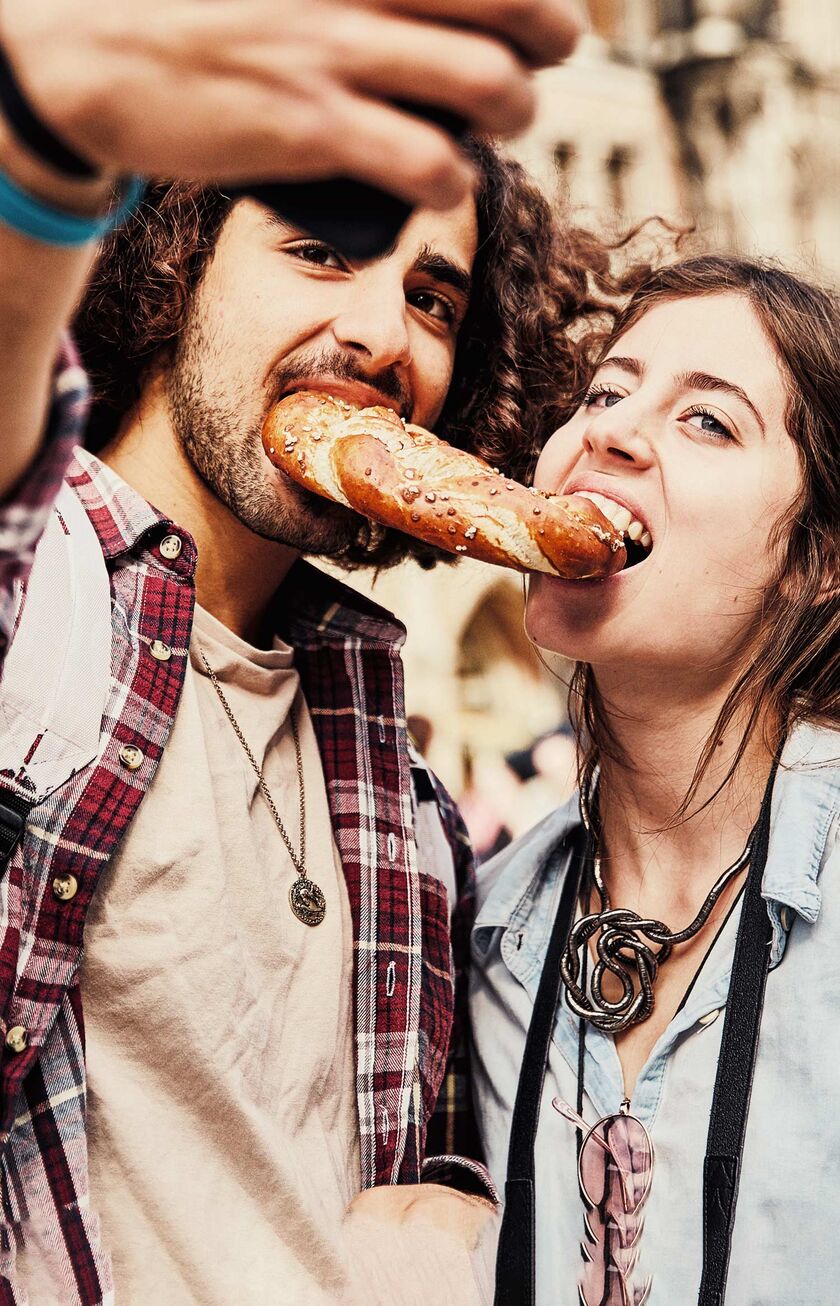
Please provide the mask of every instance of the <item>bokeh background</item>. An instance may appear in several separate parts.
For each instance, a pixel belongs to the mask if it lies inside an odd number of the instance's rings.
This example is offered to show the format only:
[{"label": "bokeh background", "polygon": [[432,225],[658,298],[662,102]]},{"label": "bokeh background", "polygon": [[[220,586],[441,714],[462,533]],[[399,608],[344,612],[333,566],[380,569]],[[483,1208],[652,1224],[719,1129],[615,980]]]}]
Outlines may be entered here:
[{"label": "bokeh background", "polygon": [[[588,33],[570,63],[540,75],[540,109],[532,129],[510,147],[560,210],[589,225],[615,233],[653,214],[696,226],[695,246],[771,255],[827,281],[840,281],[840,0],[590,0]],[[411,563],[375,579],[351,576],[349,581],[395,612],[409,628],[405,652],[407,703],[416,735],[428,758],[462,806],[476,844],[483,853],[520,832],[566,796],[573,785],[573,753],[565,722],[564,667],[543,665],[523,633],[523,580],[512,572],[466,561],[425,574]]]}]

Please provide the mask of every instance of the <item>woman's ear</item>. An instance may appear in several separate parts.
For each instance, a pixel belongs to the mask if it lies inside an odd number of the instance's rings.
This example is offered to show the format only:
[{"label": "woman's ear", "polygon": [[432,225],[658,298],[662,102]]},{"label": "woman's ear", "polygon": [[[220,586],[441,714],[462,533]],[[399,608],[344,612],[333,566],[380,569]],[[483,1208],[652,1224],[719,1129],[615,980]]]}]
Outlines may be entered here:
[{"label": "woman's ear", "polygon": [[840,602],[840,550],[835,546],[829,550],[823,562],[822,575],[816,602],[819,606]]},{"label": "woman's ear", "polygon": [[[840,542],[828,541],[820,542],[821,551],[819,561],[813,568],[813,575],[818,581],[812,603],[819,605],[840,601]],[[811,577],[804,583],[800,575],[793,571],[783,568],[778,580],[779,590],[783,598],[789,602],[801,602],[803,590]],[[814,588],[811,583],[808,588]]]}]

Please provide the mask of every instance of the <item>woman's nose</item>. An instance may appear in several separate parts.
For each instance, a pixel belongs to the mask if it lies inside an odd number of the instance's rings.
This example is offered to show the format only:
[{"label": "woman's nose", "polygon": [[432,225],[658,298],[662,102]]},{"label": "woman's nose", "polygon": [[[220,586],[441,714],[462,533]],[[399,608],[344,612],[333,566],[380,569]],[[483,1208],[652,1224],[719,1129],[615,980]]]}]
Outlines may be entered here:
[{"label": "woman's nose", "polygon": [[582,443],[589,456],[601,463],[617,462],[645,466],[652,460],[652,446],[640,413],[632,403],[626,399],[608,408],[593,412],[584,429]]}]

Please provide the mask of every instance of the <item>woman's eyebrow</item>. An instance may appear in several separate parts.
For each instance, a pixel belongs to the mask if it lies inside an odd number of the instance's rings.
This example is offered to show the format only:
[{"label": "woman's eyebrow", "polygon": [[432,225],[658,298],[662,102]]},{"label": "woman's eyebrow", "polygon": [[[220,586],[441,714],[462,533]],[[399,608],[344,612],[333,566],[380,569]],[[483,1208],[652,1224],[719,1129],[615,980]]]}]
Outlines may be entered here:
[{"label": "woman's eyebrow", "polygon": [[614,367],[627,373],[637,378],[641,377],[645,370],[644,366],[641,361],[635,358],[616,356],[608,356],[600,361],[597,366],[596,372],[602,368],[608,366]]},{"label": "woman's eyebrow", "polygon": [[766,427],[763,417],[744,389],[736,384],[710,374],[695,371],[682,374],[678,379],[678,383],[688,389],[704,391],[722,391],[740,400],[752,413],[761,429],[762,435],[766,434]]}]

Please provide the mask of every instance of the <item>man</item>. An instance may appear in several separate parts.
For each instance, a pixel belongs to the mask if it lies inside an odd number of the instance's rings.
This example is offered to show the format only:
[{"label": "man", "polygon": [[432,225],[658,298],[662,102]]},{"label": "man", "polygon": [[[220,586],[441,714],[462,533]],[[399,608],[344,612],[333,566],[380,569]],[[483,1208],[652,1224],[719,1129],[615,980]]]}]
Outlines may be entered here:
[{"label": "man", "polygon": [[[39,435],[56,338],[84,278],[87,260],[0,228],[7,501],[0,514],[4,664],[1,775],[7,841],[1,948],[5,1053],[2,1064],[3,1300],[83,1302],[126,1301],[340,1301],[347,1279],[338,1232],[344,1207],[363,1189],[430,1178],[483,1189],[480,1166],[427,1160],[427,1135],[450,1049],[453,1006],[448,900],[462,899],[452,930],[463,939],[470,892],[469,858],[450,803],[407,746],[398,648],[402,633],[385,614],[297,560],[303,551],[359,563],[395,561],[410,546],[291,486],[261,456],[258,435],[266,409],[288,390],[321,384],[352,399],[387,402],[414,421],[511,449],[540,414],[513,380],[522,355],[547,365],[557,320],[537,289],[550,253],[545,207],[514,171],[476,147],[477,190],[440,212],[419,208],[383,258],[356,264],[247,199],[232,205],[218,189],[159,186],[106,250],[77,324],[98,387],[94,431],[108,436],[101,458],[70,450],[79,435],[84,383],[65,347],[45,438]],[[247,22],[223,48],[242,93],[221,124],[210,110],[220,77],[177,27],[196,5],[145,7],[132,73],[155,101],[162,67],[188,69],[194,93],[181,101],[192,123],[130,117],[117,71],[126,44],[101,37],[100,98],[75,104],[63,53],[56,126],[96,159],[121,167],[213,172],[236,119],[243,176],[265,144],[266,116],[251,127],[234,113],[265,78],[265,67],[242,70]],[[3,130],[0,156],[17,183],[81,213],[100,204],[104,185],[56,178]],[[35,39],[23,22],[10,46],[23,84],[44,95],[43,54],[61,48],[45,1]],[[469,1238],[486,1214],[473,1201],[432,1185],[411,1202]],[[444,102],[482,117],[458,78],[449,31],[421,25],[413,34],[443,36],[418,61],[443,62]],[[443,1147],[456,1150],[466,1101],[454,1070],[445,1094]],[[93,5],[74,10],[70,52],[101,31]],[[391,30],[379,12],[357,11],[369,52]],[[286,147],[287,173],[305,173],[311,129]],[[349,154],[335,164],[381,181],[369,139],[366,168]],[[380,94],[397,44],[364,77]],[[521,113],[519,82],[504,93],[509,121]],[[413,198],[427,183],[402,173],[399,184]],[[549,4],[532,9],[537,30],[549,29]],[[220,24],[257,5],[218,7]],[[348,5],[322,8],[338,24]],[[345,58],[366,48],[346,38]]]}]

